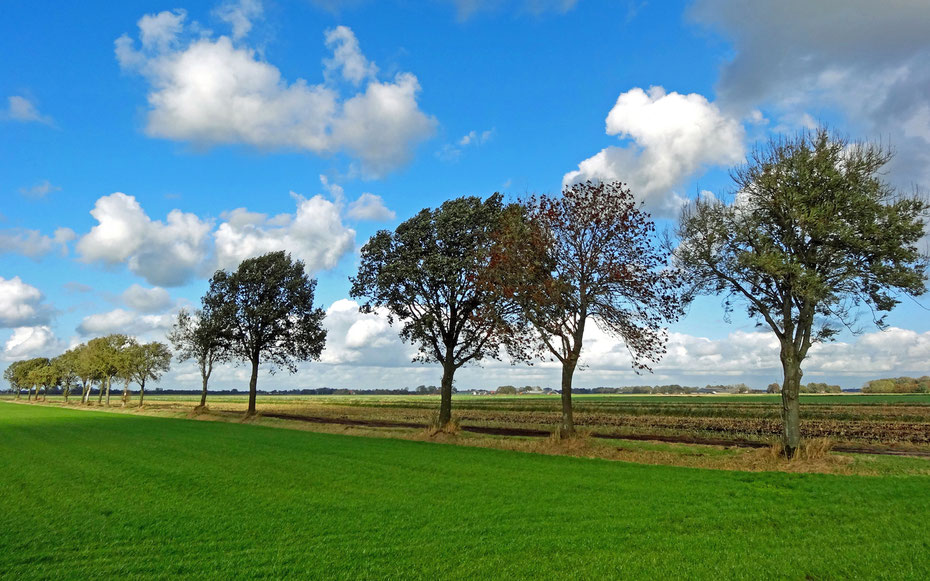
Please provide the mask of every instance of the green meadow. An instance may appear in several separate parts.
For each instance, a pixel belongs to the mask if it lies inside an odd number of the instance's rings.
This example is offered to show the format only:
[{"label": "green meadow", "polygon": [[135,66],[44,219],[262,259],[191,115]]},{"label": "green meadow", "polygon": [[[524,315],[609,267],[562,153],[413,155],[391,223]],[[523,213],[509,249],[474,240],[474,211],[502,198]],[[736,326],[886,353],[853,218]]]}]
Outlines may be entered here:
[{"label": "green meadow", "polygon": [[741,578],[745,579],[930,578],[930,476],[874,477],[716,471],[542,455],[421,442],[312,433],[252,425],[85,411],[0,402],[0,579],[165,578],[315,578],[474,579]]}]

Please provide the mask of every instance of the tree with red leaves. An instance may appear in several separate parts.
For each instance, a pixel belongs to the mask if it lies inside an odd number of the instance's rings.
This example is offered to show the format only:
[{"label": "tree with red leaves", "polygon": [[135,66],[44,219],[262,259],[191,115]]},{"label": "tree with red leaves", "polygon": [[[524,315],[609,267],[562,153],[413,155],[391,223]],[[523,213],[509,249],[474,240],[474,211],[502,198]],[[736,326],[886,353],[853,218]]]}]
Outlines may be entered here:
[{"label": "tree with red leaves", "polygon": [[541,354],[549,354],[561,363],[562,416],[561,433],[567,436],[575,434],[572,407],[572,379],[580,358],[586,325],[592,320],[603,330],[622,340],[631,354],[633,368],[638,372],[649,369],[664,356],[667,333],[664,325],[675,321],[683,313],[678,276],[667,267],[667,257],[655,240],[655,225],[622,183],[587,183],[567,187],[561,196],[533,196],[509,208],[504,227],[499,231],[493,253],[489,280],[499,293],[519,307],[519,311],[535,331],[525,339]]}]

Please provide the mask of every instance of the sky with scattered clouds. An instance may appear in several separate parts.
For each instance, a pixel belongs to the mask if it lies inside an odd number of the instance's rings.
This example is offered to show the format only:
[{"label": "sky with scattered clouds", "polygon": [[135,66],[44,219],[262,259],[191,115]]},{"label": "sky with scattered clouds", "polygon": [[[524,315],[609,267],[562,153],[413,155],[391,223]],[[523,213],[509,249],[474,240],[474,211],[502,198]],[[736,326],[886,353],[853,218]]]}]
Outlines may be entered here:
[{"label": "sky with scattered clouds", "polygon": [[[761,140],[825,123],[854,138],[880,139],[897,150],[886,178],[905,191],[930,187],[930,6],[923,0],[796,0],[652,2],[636,0],[234,0],[112,3],[4,2],[0,24],[0,295],[0,362],[52,354],[104,333],[126,332],[146,341],[163,340],[179,308],[197,306],[212,273],[269,250],[288,249],[319,281],[317,300],[327,311],[328,344],[321,361],[303,365],[298,374],[263,375],[259,387],[412,387],[439,383],[440,369],[410,362],[415,349],[402,343],[383,315],[362,315],[347,293],[361,247],[376,230],[395,227],[421,209],[460,195],[551,193],[588,178],[624,180],[666,229],[687,200],[707,191],[722,197],[732,193],[727,171]],[[746,382],[759,388],[780,377],[775,337],[737,311],[727,320],[718,297],[697,300],[684,320],[671,327],[668,354],[651,375],[635,375],[625,346],[593,327],[588,333],[576,386]],[[888,318],[888,331],[867,326],[813,349],[805,366],[806,378],[853,388],[874,377],[930,374],[930,297],[906,299]],[[459,388],[492,388],[507,383],[558,386],[558,368],[549,361],[530,366],[491,361],[456,374]],[[165,388],[197,388],[200,378],[191,364],[177,365],[159,384]],[[248,368],[229,366],[215,372],[214,386],[246,388]]]}]

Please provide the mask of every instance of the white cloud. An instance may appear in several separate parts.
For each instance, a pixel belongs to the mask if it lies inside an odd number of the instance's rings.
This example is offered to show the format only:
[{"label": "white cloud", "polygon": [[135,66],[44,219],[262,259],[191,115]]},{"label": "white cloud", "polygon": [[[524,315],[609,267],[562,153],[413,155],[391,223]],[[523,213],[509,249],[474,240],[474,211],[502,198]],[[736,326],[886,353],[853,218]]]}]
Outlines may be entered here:
[{"label": "white cloud", "polygon": [[342,26],[327,33],[327,45],[334,50],[334,56],[325,63],[328,78],[338,69],[344,79],[355,84],[367,82],[363,91],[345,99],[331,82],[314,86],[301,79],[289,84],[275,66],[261,59],[253,48],[235,45],[228,36],[204,37],[182,41],[185,13],[178,11],[143,17],[140,21],[141,51],[126,34],[115,41],[115,53],[123,69],[141,74],[150,83],[147,133],[152,136],[192,142],[204,146],[223,144],[246,144],[265,149],[298,149],[324,155],[344,151],[360,160],[363,173],[378,177],[408,162],[417,144],[432,135],[437,121],[420,110],[416,99],[420,89],[416,76],[399,72],[391,82],[374,78],[377,68],[362,55],[352,30]]},{"label": "white cloud", "polygon": [[123,292],[122,297],[124,303],[129,307],[136,311],[144,313],[157,313],[165,310],[171,306],[173,302],[168,292],[164,289],[160,287],[146,288],[137,284],[133,284]]},{"label": "white cloud", "polygon": [[225,2],[216,9],[215,13],[222,20],[231,26],[232,30],[232,36],[234,40],[239,40],[247,36],[251,30],[253,22],[261,17],[264,11],[261,0],[239,0]]},{"label": "white cloud", "polygon": [[38,289],[22,281],[21,277],[15,276],[10,279],[0,278],[0,327],[25,327],[44,324],[48,322],[52,311],[46,306],[42,305],[43,295]]},{"label": "white cloud", "polygon": [[369,193],[363,193],[360,197],[349,205],[346,215],[349,218],[357,220],[382,221],[388,221],[396,218],[396,213],[385,206],[383,199],[379,196]]},{"label": "white cloud", "polygon": [[134,197],[118,192],[98,199],[91,214],[99,223],[79,240],[76,249],[83,262],[100,262],[110,266],[126,263],[131,271],[147,280],[151,284],[163,286],[179,286],[190,280],[203,264],[208,250],[208,235],[212,227],[210,223],[202,220],[193,214],[173,210],[169,213],[165,222],[151,220]]},{"label": "white cloud", "polygon": [[42,198],[53,192],[60,191],[62,188],[58,186],[54,186],[50,181],[46,179],[29,188],[20,188],[19,191],[22,195],[32,198]]},{"label": "white cloud", "polygon": [[59,341],[48,326],[26,326],[15,328],[12,334],[4,344],[3,359],[10,360],[20,360],[43,356],[49,357],[58,355],[65,349],[65,345]]},{"label": "white cloud", "polygon": [[580,163],[578,170],[567,173],[562,180],[565,186],[588,180],[613,181],[618,180],[628,184],[635,196],[645,201],[648,208],[658,214],[667,216],[675,213],[685,199],[674,191],[691,175],[707,166],[735,164],[744,159],[744,128],[737,119],[728,116],[700,94],[667,93],[662,87],[651,87],[647,92],[637,87],[620,95],[606,119],[606,134],[632,140],[632,144],[622,147],[610,146]]},{"label": "white cloud", "polygon": [[25,97],[13,95],[7,98],[8,105],[6,110],[0,110],[0,120],[8,120],[20,122],[36,122],[51,126],[55,124],[52,118],[39,112],[35,104]]},{"label": "white cloud", "polygon": [[385,315],[360,313],[358,303],[349,299],[340,299],[332,304],[327,310],[324,324],[327,330],[327,343],[321,357],[321,362],[329,365],[380,366],[394,367],[411,365],[411,361],[417,352],[415,348],[402,342],[399,337],[397,328],[392,328]]},{"label": "white cloud", "polygon": [[47,254],[57,248],[62,256],[68,255],[68,243],[76,239],[76,233],[69,228],[61,227],[56,229],[51,237],[40,233],[38,230],[24,229],[12,229],[0,231],[0,253],[17,253],[36,259]]},{"label": "white cloud", "polygon": [[355,231],[344,226],[340,217],[340,206],[318,194],[308,199],[292,192],[297,208],[295,214],[282,214],[273,217],[239,208],[225,214],[225,221],[218,228],[214,235],[217,259],[220,268],[235,269],[243,259],[278,250],[287,250],[295,258],[304,260],[308,271],[312,273],[335,267],[339,260],[354,248]]},{"label": "white cloud", "polygon": [[122,333],[135,336],[150,334],[156,332],[163,337],[165,331],[171,328],[177,318],[172,314],[150,315],[140,315],[139,313],[122,309],[116,309],[108,312],[94,314],[84,317],[77,329],[78,333],[85,336],[100,336],[115,333]]},{"label": "white cloud", "polygon": [[345,26],[338,26],[325,32],[326,47],[333,52],[333,57],[324,61],[326,74],[332,76],[337,72],[341,73],[342,78],[356,85],[377,75],[378,69],[376,65],[368,60],[362,53],[357,39],[351,29]]},{"label": "white cloud", "polygon": [[495,132],[494,128],[480,132],[473,130],[465,135],[458,141],[458,145],[462,146],[477,145],[481,145],[486,143],[491,140]]},{"label": "white cloud", "polygon": [[719,104],[741,115],[753,108],[766,107],[779,118],[781,130],[792,131],[805,125],[824,110],[842,113],[850,130],[858,136],[889,139],[898,152],[890,178],[909,188],[914,181],[930,182],[930,116],[926,97],[930,92],[930,35],[930,3],[911,0],[837,2],[796,0],[761,0],[753,3],[736,0],[699,0],[692,6],[691,15],[697,21],[722,33],[733,45],[733,58],[724,65],[717,89]]},{"label": "white cloud", "polygon": [[471,130],[454,143],[446,143],[436,152],[436,156],[443,161],[450,162],[458,161],[462,154],[464,149],[468,147],[475,147],[480,146],[490,141],[493,137],[495,133],[495,129],[491,129],[482,131]]}]

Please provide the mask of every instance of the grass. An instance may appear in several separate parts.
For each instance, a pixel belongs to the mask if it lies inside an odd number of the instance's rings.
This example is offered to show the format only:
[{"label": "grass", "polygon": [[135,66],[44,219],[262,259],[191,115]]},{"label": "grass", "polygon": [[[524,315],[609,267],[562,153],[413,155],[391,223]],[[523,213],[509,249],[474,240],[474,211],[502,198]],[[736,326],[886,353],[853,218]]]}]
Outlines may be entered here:
[{"label": "grass", "polygon": [[926,532],[928,476],[857,477],[804,474],[728,472],[633,464],[386,439],[348,437],[238,424],[68,410],[54,407],[0,404],[0,577],[74,579],[110,577],[258,578],[589,578],[930,578],[930,535]]}]

